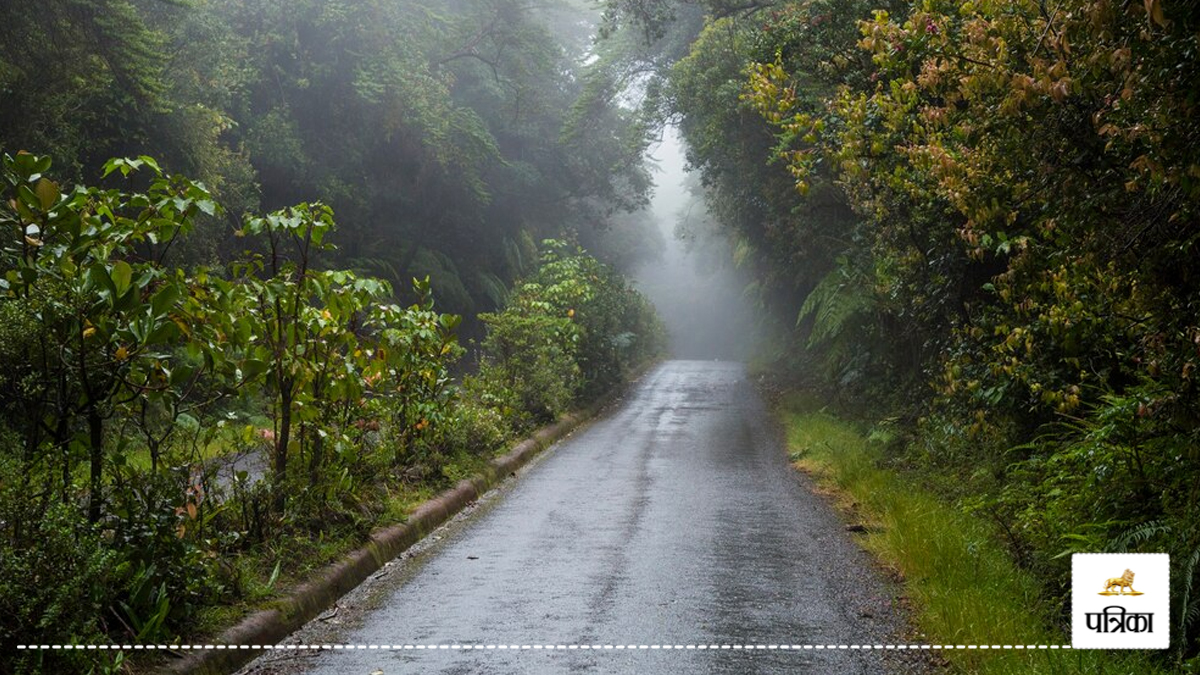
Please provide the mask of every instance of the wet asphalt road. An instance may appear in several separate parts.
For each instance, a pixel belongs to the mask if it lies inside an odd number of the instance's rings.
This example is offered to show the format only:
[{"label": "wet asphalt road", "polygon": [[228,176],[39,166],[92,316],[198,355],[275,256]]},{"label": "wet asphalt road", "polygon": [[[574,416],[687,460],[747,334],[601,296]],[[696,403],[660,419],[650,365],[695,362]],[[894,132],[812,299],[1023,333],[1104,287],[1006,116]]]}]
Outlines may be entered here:
[{"label": "wet asphalt road", "polygon": [[[672,360],[649,373],[601,419],[564,440],[472,513],[441,530],[384,585],[342,600],[347,609],[335,621],[315,622],[290,641],[355,644],[656,645],[878,644],[899,640],[904,628],[893,594],[829,508],[788,465],[781,441],[740,363]],[[557,673],[561,672],[718,673],[876,672],[913,669],[889,653],[858,651],[605,650],[601,651],[338,651],[268,656],[248,666],[246,673]]]}]

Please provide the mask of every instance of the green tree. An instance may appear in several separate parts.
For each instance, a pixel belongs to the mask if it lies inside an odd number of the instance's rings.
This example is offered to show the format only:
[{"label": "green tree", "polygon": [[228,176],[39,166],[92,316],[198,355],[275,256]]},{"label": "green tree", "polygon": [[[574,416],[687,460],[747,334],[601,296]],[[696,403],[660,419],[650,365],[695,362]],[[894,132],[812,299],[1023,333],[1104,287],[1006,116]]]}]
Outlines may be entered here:
[{"label": "green tree", "polygon": [[217,207],[202,186],[177,176],[165,177],[150,158],[111,161],[105,171],[127,174],[145,166],[154,175],[145,194],[82,187],[66,193],[44,174],[50,167],[50,158],[19,154],[2,158],[7,205],[0,208],[0,222],[4,235],[1,289],[4,302],[24,305],[13,313],[25,315],[39,338],[17,362],[32,370],[22,376],[24,401],[7,401],[27,409],[26,457],[34,460],[45,436],[64,456],[64,484],[75,452],[86,455],[89,466],[89,519],[94,523],[101,514],[106,421],[126,400],[180,384],[181,373],[170,371],[171,350],[185,337],[190,308],[182,300],[190,294],[188,278],[170,272],[162,262],[177,238],[187,233],[198,213],[214,213]]}]

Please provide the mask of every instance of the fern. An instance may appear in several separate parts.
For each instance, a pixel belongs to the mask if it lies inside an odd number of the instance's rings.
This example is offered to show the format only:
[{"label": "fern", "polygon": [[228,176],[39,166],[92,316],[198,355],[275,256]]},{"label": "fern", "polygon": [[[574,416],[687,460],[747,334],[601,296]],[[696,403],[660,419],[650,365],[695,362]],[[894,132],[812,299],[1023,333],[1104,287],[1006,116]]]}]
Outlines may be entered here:
[{"label": "fern", "polygon": [[400,281],[400,273],[392,260],[376,257],[365,256],[346,260],[346,266],[355,273],[364,276],[382,277],[392,281]]},{"label": "fern", "polygon": [[[1182,636],[1188,635],[1188,631],[1200,618],[1200,597],[1195,597],[1197,572],[1200,572],[1200,545],[1192,549],[1190,553],[1179,567],[1179,577],[1180,599],[1177,629]],[[1106,549],[1113,552],[1130,550],[1159,537],[1169,538],[1176,532],[1171,525],[1159,520],[1153,520],[1126,531],[1113,538]]]},{"label": "fern", "polygon": [[1159,535],[1170,535],[1173,527],[1158,520],[1153,520],[1126,531],[1111,540],[1107,550],[1114,552],[1122,552],[1138,546],[1150,540]]},{"label": "fern", "polygon": [[797,317],[797,326],[809,316],[813,316],[813,325],[808,342],[809,349],[827,342],[838,340],[846,331],[854,319],[870,308],[872,303],[865,284],[848,266],[845,258],[839,258],[838,265],[834,270],[824,277],[807,297]]},{"label": "fern", "polygon": [[500,308],[506,304],[509,290],[501,279],[494,274],[486,271],[481,271],[476,273],[476,284],[482,294],[490,304],[491,307]]},{"label": "fern", "polygon": [[1200,567],[1200,545],[1194,549],[1183,567],[1182,574],[1182,591],[1179,627],[1181,635],[1188,635],[1188,630],[1200,617],[1200,597],[1193,598],[1194,584],[1198,567]]}]

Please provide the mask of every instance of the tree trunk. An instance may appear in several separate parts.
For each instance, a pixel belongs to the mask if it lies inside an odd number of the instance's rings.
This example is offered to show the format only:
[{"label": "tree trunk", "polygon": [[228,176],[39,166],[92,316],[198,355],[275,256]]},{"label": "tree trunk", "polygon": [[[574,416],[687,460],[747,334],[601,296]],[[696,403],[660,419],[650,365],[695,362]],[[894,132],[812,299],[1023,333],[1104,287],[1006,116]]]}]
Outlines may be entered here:
[{"label": "tree trunk", "polygon": [[324,447],[324,439],[318,432],[313,439],[313,446],[310,461],[310,485],[315,487],[319,480],[321,464],[323,463]]},{"label": "tree trunk", "polygon": [[287,469],[287,455],[291,429],[291,412],[292,394],[289,387],[281,387],[280,404],[280,422],[279,433],[276,441],[274,461],[275,485],[274,506],[277,512],[282,512],[285,506],[286,499],[283,487]]},{"label": "tree trunk", "polygon": [[100,510],[102,499],[103,419],[93,402],[87,406],[87,418],[89,433],[90,486],[88,510],[88,517],[89,523],[97,523],[100,517]]}]

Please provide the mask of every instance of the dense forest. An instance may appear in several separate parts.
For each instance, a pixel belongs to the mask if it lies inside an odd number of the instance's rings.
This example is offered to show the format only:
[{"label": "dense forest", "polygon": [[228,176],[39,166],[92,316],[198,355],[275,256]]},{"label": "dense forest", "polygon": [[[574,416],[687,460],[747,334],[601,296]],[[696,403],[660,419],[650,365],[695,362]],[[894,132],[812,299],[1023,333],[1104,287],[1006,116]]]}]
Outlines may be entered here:
[{"label": "dense forest", "polygon": [[1192,663],[1200,646],[1200,327],[1200,279],[1193,270],[1200,236],[1199,13],[1197,2],[1084,0],[1001,2],[822,0],[782,2],[611,0],[605,17],[611,26],[638,26],[648,42],[670,53],[677,24],[704,10],[705,25],[684,56],[659,69],[665,114],[675,115],[707,190],[710,209],[757,280],[750,290],[775,323],[772,368],[855,411],[889,441],[888,462],[994,525],[1016,561],[1040,577],[1056,617],[1066,617],[1071,552],[1160,551],[1172,554],[1172,661]]},{"label": "dense forest", "polygon": [[50,156],[57,182],[93,181],[109,158],[151,155],[166,169],[203,183],[224,207],[224,218],[203,218],[186,257],[209,262],[239,250],[223,236],[248,211],[267,211],[318,198],[333,208],[341,225],[336,263],[400,283],[429,275],[444,309],[470,316],[502,305],[506,287],[536,260],[535,243],[544,238],[599,228],[613,212],[643,204],[651,181],[641,158],[651,130],[635,111],[616,105],[615,74],[600,66],[584,68],[584,58],[601,59],[588,40],[593,23],[589,12],[569,5],[528,6],[518,2],[341,2],[65,0],[47,3],[38,13],[11,2],[0,8],[0,83],[6,94],[0,117],[4,149]]},{"label": "dense forest", "polygon": [[[510,441],[578,404],[597,400],[663,350],[663,327],[623,274],[661,248],[642,210],[654,180],[643,155],[665,125],[678,127],[707,209],[699,237],[724,236],[765,326],[757,367],[785,386],[817,392],[886,441],[886,466],[991,524],[1014,561],[1037,578],[1050,621],[1066,622],[1071,552],[1169,551],[1173,573],[1169,667],[1200,664],[1200,284],[1193,267],[1200,235],[1200,4],[1193,0],[600,0],[596,2],[487,0],[47,0],[34,11],[17,3],[0,4],[0,593],[2,642],[157,640],[210,633],[440,487],[468,474]],[[121,654],[101,662],[52,651],[0,662],[0,671],[122,670]]]},{"label": "dense forest", "polygon": [[[0,5],[0,596],[0,642],[152,642],[212,634],[286,585],[358,544],[374,527],[402,520],[419,501],[479,470],[512,442],[570,409],[602,398],[662,348],[662,329],[648,304],[618,271],[655,250],[642,208],[652,181],[642,155],[656,130],[637,107],[623,102],[620,62],[590,41],[598,17],[585,6],[513,2],[53,0],[33,11],[17,2]],[[124,654],[24,653],[0,658],[0,672],[115,672],[129,668]]]}]

